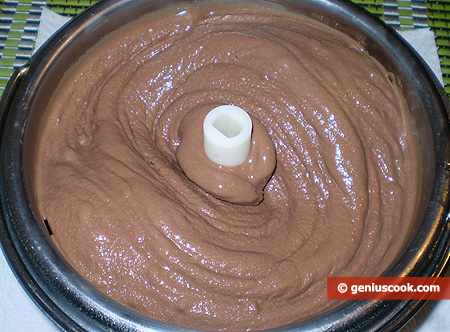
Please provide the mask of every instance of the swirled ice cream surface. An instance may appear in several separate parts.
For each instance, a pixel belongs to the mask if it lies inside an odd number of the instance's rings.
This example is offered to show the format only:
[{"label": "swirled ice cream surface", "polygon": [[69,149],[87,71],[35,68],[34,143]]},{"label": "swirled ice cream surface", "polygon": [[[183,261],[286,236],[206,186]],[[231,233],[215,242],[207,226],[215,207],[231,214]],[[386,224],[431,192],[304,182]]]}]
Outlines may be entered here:
[{"label": "swirled ice cream surface", "polygon": [[[36,189],[41,217],[47,221],[53,232],[52,238],[75,270],[102,292],[127,307],[164,322],[198,329],[239,331],[272,328],[303,320],[325,311],[337,303],[326,300],[326,277],[331,276],[377,276],[387,269],[402,249],[413,219],[418,185],[418,149],[409,110],[391,75],[354,40],[326,26],[301,16],[265,8],[223,6],[210,9],[201,7],[161,13],[122,28],[103,39],[70,69],[62,81],[47,112],[40,139],[36,167]],[[254,118],[254,147],[246,163],[238,167],[223,167],[205,159],[202,142],[201,122],[208,109],[225,104],[237,105]],[[186,140],[190,152],[179,150],[181,140]]]}]

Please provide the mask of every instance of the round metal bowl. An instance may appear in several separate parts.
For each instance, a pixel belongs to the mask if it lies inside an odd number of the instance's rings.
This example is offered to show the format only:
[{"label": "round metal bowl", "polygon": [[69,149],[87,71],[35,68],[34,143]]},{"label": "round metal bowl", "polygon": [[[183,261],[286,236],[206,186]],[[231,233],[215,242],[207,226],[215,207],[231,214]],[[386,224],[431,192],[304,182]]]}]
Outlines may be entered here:
[{"label": "round metal bowl", "polygon": [[[26,66],[16,71],[5,90],[1,104],[1,159],[0,163],[1,207],[0,235],[4,251],[15,274],[31,297],[58,325],[67,330],[180,331],[184,329],[159,322],[138,314],[114,302],[99,292],[82,279],[58,253],[43,222],[37,218],[33,185],[33,170],[36,139],[47,104],[66,69],[106,34],[147,13],[168,6],[188,5],[194,1],[180,0],[113,0],[99,3],[76,18],[64,28],[34,56]],[[347,0],[279,0],[274,2],[290,10],[311,17],[345,33],[358,41],[394,75],[410,107],[422,155],[422,182],[418,212],[409,240],[401,254],[386,272],[384,276],[441,276],[449,258],[450,230],[448,218],[449,203],[450,143],[446,96],[428,69],[408,46],[389,28],[357,6]],[[331,311],[312,319],[278,329],[275,331],[395,331],[407,322],[424,303],[420,301],[385,301],[349,301]]]}]

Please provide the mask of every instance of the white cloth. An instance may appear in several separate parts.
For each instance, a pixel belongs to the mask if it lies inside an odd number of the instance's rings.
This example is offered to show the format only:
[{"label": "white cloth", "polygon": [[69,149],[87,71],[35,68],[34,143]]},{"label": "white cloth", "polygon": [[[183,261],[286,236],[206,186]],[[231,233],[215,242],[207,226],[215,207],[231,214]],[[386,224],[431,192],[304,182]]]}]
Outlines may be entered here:
[{"label": "white cloth", "polygon": [[36,39],[35,43],[34,52],[38,50],[59,28],[69,21],[70,21],[70,17],[60,15],[54,12],[49,9],[44,7],[41,14],[40,22]]},{"label": "white cloth", "polygon": [[428,65],[435,75],[443,87],[444,83],[439,58],[435,41],[435,37],[433,31],[429,28],[418,29],[405,31],[399,31],[400,35],[418,52]]},{"label": "white cloth", "polygon": [[[60,330],[33,302],[28,296],[19,284],[9,267],[2,253],[0,256],[0,332],[12,331],[19,332],[27,332],[31,331],[38,332],[56,332]],[[450,332],[450,300],[446,301],[438,301],[431,311],[425,318],[408,325],[404,330],[419,332]],[[412,30],[406,33],[402,33],[404,37],[412,43],[434,71],[439,80],[443,83],[435,41],[433,32],[429,29]],[[41,18],[36,45],[36,49],[62,25],[70,19],[57,14],[49,10],[44,8]]]}]

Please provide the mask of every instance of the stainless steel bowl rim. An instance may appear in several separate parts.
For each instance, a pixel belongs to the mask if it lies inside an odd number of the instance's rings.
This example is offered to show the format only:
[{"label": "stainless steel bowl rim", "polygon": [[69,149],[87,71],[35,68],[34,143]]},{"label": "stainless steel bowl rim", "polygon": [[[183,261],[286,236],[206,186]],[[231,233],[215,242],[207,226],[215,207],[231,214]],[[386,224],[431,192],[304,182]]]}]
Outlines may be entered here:
[{"label": "stainless steel bowl rim", "polygon": [[[114,302],[88,284],[60,257],[50,242],[47,230],[34,214],[25,178],[24,165],[29,153],[24,147],[27,125],[30,121],[30,110],[42,84],[50,85],[47,76],[62,56],[67,56],[69,50],[74,60],[81,55],[73,45],[82,45],[87,33],[100,35],[117,28],[125,21],[135,19],[127,9],[147,11],[174,5],[183,6],[196,1],[126,0],[112,0],[99,3],[78,16],[62,29],[35,54],[28,64],[15,72],[3,94],[0,106],[1,155],[0,166],[1,205],[0,238],[4,252],[16,276],[30,296],[43,311],[63,329],[74,331],[88,330],[93,331],[115,330],[122,331],[189,331],[183,328],[162,323],[136,313]],[[389,53],[389,60],[384,66],[401,67],[410,78],[407,88],[413,87],[424,94],[420,98],[428,115],[432,132],[435,155],[434,184],[423,222],[409,245],[398,261],[387,271],[386,276],[437,276],[442,274],[448,263],[450,252],[450,228],[448,224],[449,203],[450,141],[447,98],[431,72],[418,57],[391,29],[348,0],[281,0],[277,2],[289,9],[302,8],[303,13],[342,31],[357,39],[376,56]],[[271,331],[395,331],[409,320],[422,305],[424,301],[352,301],[318,317]],[[120,12],[122,17],[121,21],[110,19]]]}]

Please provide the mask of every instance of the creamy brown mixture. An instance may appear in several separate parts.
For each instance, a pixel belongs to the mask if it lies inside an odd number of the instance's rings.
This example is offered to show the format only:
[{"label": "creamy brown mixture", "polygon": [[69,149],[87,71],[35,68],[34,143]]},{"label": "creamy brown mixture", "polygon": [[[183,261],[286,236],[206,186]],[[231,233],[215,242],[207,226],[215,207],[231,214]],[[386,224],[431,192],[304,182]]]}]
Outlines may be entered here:
[{"label": "creamy brown mixture", "polygon": [[263,190],[276,165],[276,156],[273,143],[263,124],[255,118],[252,119],[253,127],[251,141],[251,148],[246,162],[236,167],[226,167],[216,164],[207,157],[203,145],[203,123],[206,116],[214,107],[205,105],[187,113],[179,126],[179,134],[180,142],[176,152],[176,157],[179,165],[187,177],[206,191],[216,197],[232,203],[254,205],[260,203],[263,198]]},{"label": "creamy brown mixture", "polygon": [[[266,9],[221,7],[214,10],[195,8],[152,17],[113,33],[82,58],[65,77],[48,112],[48,120],[43,127],[36,168],[36,187],[41,215],[52,227],[54,240],[73,267],[92,284],[113,299],[145,315],[177,325],[212,330],[253,330],[279,326],[312,317],[336,304],[326,299],[326,276],[372,276],[381,274],[392,262],[401,249],[414,216],[418,173],[417,147],[409,113],[401,94],[386,71],[354,41],[329,28],[304,18]],[[201,146],[202,134],[198,127],[200,114],[220,104],[233,104],[245,109],[257,123],[253,138],[256,146],[247,162],[235,169],[208,163]],[[180,141],[196,152],[196,157],[181,150]],[[230,188],[224,195],[218,186]],[[265,139],[257,139],[259,129]]]}]

